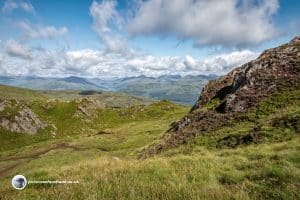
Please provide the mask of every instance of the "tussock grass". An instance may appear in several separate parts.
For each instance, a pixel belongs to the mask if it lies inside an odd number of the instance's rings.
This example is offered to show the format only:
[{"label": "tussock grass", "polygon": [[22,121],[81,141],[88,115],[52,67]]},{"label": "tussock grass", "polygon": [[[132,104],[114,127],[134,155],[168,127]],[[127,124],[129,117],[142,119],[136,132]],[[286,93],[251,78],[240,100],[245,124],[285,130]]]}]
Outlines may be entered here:
[{"label": "tussock grass", "polygon": [[[36,166],[35,170],[27,171],[27,177],[33,180],[39,179],[46,180],[79,180],[80,184],[68,185],[53,185],[45,187],[33,185],[29,185],[23,192],[13,190],[8,184],[9,178],[1,182],[4,187],[0,189],[3,199],[51,199],[59,197],[61,199],[299,199],[299,184],[300,178],[299,159],[300,138],[298,137],[293,140],[284,142],[245,147],[241,149],[209,150],[203,148],[189,155],[180,153],[175,156],[162,155],[146,160],[138,160],[130,158],[119,158],[107,155],[96,157],[86,154],[90,159],[81,159],[69,158],[76,161],[72,164],[68,163],[59,168],[42,164],[46,163],[62,163],[62,154],[58,154],[61,158],[57,159],[53,153],[42,159],[37,163],[31,164]],[[65,151],[65,158],[72,153]]]}]

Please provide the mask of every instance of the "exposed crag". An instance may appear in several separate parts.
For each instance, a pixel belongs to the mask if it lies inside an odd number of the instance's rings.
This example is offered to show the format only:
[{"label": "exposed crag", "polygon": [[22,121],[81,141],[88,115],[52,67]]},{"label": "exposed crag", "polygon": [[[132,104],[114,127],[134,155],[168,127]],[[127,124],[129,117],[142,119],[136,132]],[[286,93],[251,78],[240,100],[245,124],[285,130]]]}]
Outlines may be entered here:
[{"label": "exposed crag", "polygon": [[0,128],[3,129],[13,132],[31,134],[35,134],[37,133],[39,129],[44,129],[47,125],[48,124],[39,119],[39,117],[30,109],[23,104],[18,101],[14,100],[3,100],[5,101],[0,101]]},{"label": "exposed crag", "polygon": [[79,100],[77,100],[77,102],[78,106],[76,112],[75,111],[75,116],[82,117],[94,117],[96,114],[96,110],[99,109],[103,109],[106,107],[105,103],[102,102],[96,99],[90,98],[83,98]]},{"label": "exposed crag", "polygon": [[229,126],[242,118],[249,109],[255,108],[267,97],[277,92],[283,91],[290,88],[300,89],[300,37],[296,37],[288,43],[275,48],[264,51],[258,58],[243,65],[235,69],[226,75],[216,80],[209,81],[207,85],[203,88],[202,92],[198,100],[192,108],[189,114],[177,122],[172,123],[170,129],[164,134],[160,140],[146,149],[142,154],[143,157],[160,152],[164,149],[170,148],[186,142],[195,136],[205,134],[224,126]]}]

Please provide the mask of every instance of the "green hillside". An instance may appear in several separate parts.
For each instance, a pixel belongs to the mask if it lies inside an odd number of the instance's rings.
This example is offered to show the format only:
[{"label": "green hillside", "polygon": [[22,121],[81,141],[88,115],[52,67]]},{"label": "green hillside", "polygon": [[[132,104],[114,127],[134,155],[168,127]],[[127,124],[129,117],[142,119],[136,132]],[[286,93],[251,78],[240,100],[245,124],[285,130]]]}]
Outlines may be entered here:
[{"label": "green hillside", "polygon": [[9,86],[0,84],[0,99],[13,99],[27,102],[38,101],[43,101],[52,100],[56,99],[62,101],[70,101],[82,98],[91,97],[97,99],[111,107],[122,107],[130,105],[147,105],[153,101],[151,99],[127,94],[123,93],[103,91],[83,90],[84,91],[76,90],[63,90],[59,91],[43,90],[32,90]]},{"label": "green hillside", "polygon": [[[192,109],[165,100],[153,102],[142,98],[121,94],[90,91],[60,91],[56,92],[42,91],[38,92],[2,86],[0,98],[0,193],[0,199],[144,199],[213,199],[217,200],[224,199],[273,199],[295,200],[300,198],[300,113],[299,50],[300,38],[295,38],[290,43],[266,51],[258,58],[235,69],[226,75],[209,82],[203,89],[201,95]],[[23,191],[16,191],[11,185],[11,178],[17,174],[23,174],[30,182]],[[36,184],[31,181],[75,181],[68,184]]]},{"label": "green hillside", "polygon": [[[110,108],[102,110],[98,110],[96,116],[92,119],[72,117],[77,106],[75,101],[65,102],[58,101],[47,107],[43,103],[48,102],[41,100],[32,102],[27,105],[42,118],[54,124],[57,128],[56,135],[51,134],[51,128],[33,136],[1,130],[0,177],[0,191],[1,199],[81,199],[299,199],[300,168],[299,158],[300,141],[299,134],[295,134],[299,129],[299,89],[284,92],[266,100],[255,110],[249,113],[247,122],[242,122],[232,126],[225,127],[212,134],[187,143],[175,149],[171,149],[155,157],[144,160],[136,159],[143,148],[160,137],[163,132],[168,129],[170,123],[179,119],[187,112],[188,108],[165,101],[155,103],[148,106],[135,106],[127,108]],[[24,191],[17,191],[10,186],[11,179],[14,174],[24,174],[28,180],[78,180],[79,184],[67,184],[47,185],[29,184]],[[246,144],[237,144],[237,138],[257,126],[257,122],[261,122],[259,127],[263,134],[258,142]],[[272,125],[275,120],[280,122],[276,126]],[[227,137],[231,139],[221,141]]]},{"label": "green hillside", "polygon": [[43,95],[37,91],[26,89],[25,89],[14,87],[3,85],[0,84],[0,99],[13,99],[26,101],[39,100],[46,100],[47,98]]}]

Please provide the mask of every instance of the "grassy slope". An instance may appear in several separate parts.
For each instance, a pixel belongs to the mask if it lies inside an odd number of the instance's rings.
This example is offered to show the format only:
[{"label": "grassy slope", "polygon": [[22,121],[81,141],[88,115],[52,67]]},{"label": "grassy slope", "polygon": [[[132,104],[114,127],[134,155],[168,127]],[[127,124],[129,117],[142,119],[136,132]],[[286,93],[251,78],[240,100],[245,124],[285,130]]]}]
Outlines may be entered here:
[{"label": "grassy slope", "polygon": [[[0,84],[0,99],[14,99],[28,102],[29,101],[45,101],[49,99],[57,99],[63,101],[71,101],[80,98],[88,97],[90,96],[79,95],[81,91],[77,90],[57,91],[43,91],[26,89],[10,86]],[[129,104],[132,105],[139,105],[143,104],[147,105],[153,102],[153,100],[146,98],[127,94],[123,93],[110,92],[106,91],[101,91],[101,92],[91,96],[105,103],[109,106],[113,106],[122,107]]]},{"label": "grassy slope", "polygon": [[[146,107],[134,107],[125,109],[111,109],[99,112],[96,119],[86,122],[75,121],[69,116],[75,111],[72,103],[60,103],[50,110],[45,110],[38,104],[31,104],[32,109],[39,114],[42,118],[46,118],[57,125],[58,133],[55,139],[41,141],[37,140],[33,145],[19,145],[19,149],[12,148],[11,144],[1,151],[0,158],[0,171],[9,168],[13,169],[1,175],[0,184],[0,199],[153,199],[300,199],[300,139],[298,130],[300,109],[299,90],[292,88],[288,91],[284,91],[267,99],[256,109],[250,111],[245,119],[231,127],[224,127],[215,132],[196,139],[175,149],[171,149],[156,157],[145,160],[139,160],[135,159],[141,149],[158,138],[171,122],[181,118],[189,109],[163,101]],[[80,184],[66,185],[28,185],[24,191],[16,191],[10,185],[11,178],[16,173],[23,174],[30,180],[78,180]],[[228,136],[235,138],[246,134],[258,126],[260,127],[261,137],[257,144],[241,144],[234,148],[230,147],[231,143],[222,143],[221,148],[216,148],[217,142]],[[77,148],[52,148],[62,143],[67,143]],[[18,159],[6,160],[13,157],[22,157]],[[74,133],[80,127],[80,131]]]},{"label": "grassy slope", "polygon": [[[38,91],[25,89],[3,85],[0,84],[0,99],[15,99],[22,102],[25,102],[27,106],[40,116],[41,119],[55,125],[57,129],[55,137],[62,138],[68,135],[74,135],[82,133],[89,134],[97,132],[105,128],[113,126],[129,121],[133,119],[128,120],[128,116],[122,116],[119,112],[130,112],[130,109],[140,108],[138,105],[148,105],[154,101],[147,99],[128,95],[120,93],[104,92],[93,97],[105,103],[109,106],[113,106],[122,107],[132,105],[132,108],[124,109],[125,108],[117,109],[109,108],[104,111],[98,111],[97,116],[92,120],[84,120],[74,117],[78,103],[74,100],[84,96],[78,95],[79,91]],[[16,148],[47,140],[54,137],[54,136],[50,134],[53,130],[51,126],[43,130],[40,130],[38,134],[33,136],[29,136],[15,133],[0,129],[0,151]],[[54,101],[46,102],[50,99],[54,99],[56,96],[60,101]]]},{"label": "grassy slope", "polygon": [[25,89],[14,87],[3,85],[0,84],[0,98],[3,99],[12,99],[28,101],[37,100],[46,100],[46,97],[40,93],[36,91],[27,89]]},{"label": "grassy slope", "polygon": [[54,185],[48,186],[30,185],[23,191],[16,191],[9,186],[10,178],[1,181],[1,194],[4,199],[54,199],[59,197],[62,199],[188,199],[299,199],[299,189],[300,173],[299,169],[300,161],[299,153],[300,147],[299,137],[293,140],[277,143],[248,146],[240,149],[216,150],[208,150],[204,148],[198,148],[196,152],[187,154],[183,153],[175,156],[163,156],[141,161],[130,158],[116,158],[114,154],[100,152],[92,149],[83,151],[59,150],[49,152],[41,158],[34,160],[15,170],[17,172],[25,175],[31,180],[80,180],[79,185]]}]

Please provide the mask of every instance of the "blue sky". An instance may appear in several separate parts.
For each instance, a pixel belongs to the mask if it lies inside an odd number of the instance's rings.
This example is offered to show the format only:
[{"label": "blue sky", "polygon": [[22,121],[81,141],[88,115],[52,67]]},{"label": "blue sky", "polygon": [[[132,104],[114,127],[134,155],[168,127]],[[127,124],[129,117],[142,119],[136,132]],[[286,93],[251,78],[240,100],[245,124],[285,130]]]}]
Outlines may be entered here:
[{"label": "blue sky", "polygon": [[263,50],[286,42],[300,33],[300,0],[226,0],[222,1],[214,0],[210,1],[200,0],[153,0],[143,1],[139,0],[125,1],[51,0],[0,0],[1,11],[0,16],[0,75],[66,76],[70,75],[100,77],[119,77],[145,75],[150,76],[156,76],[166,74],[222,74],[234,67],[254,58]]}]

